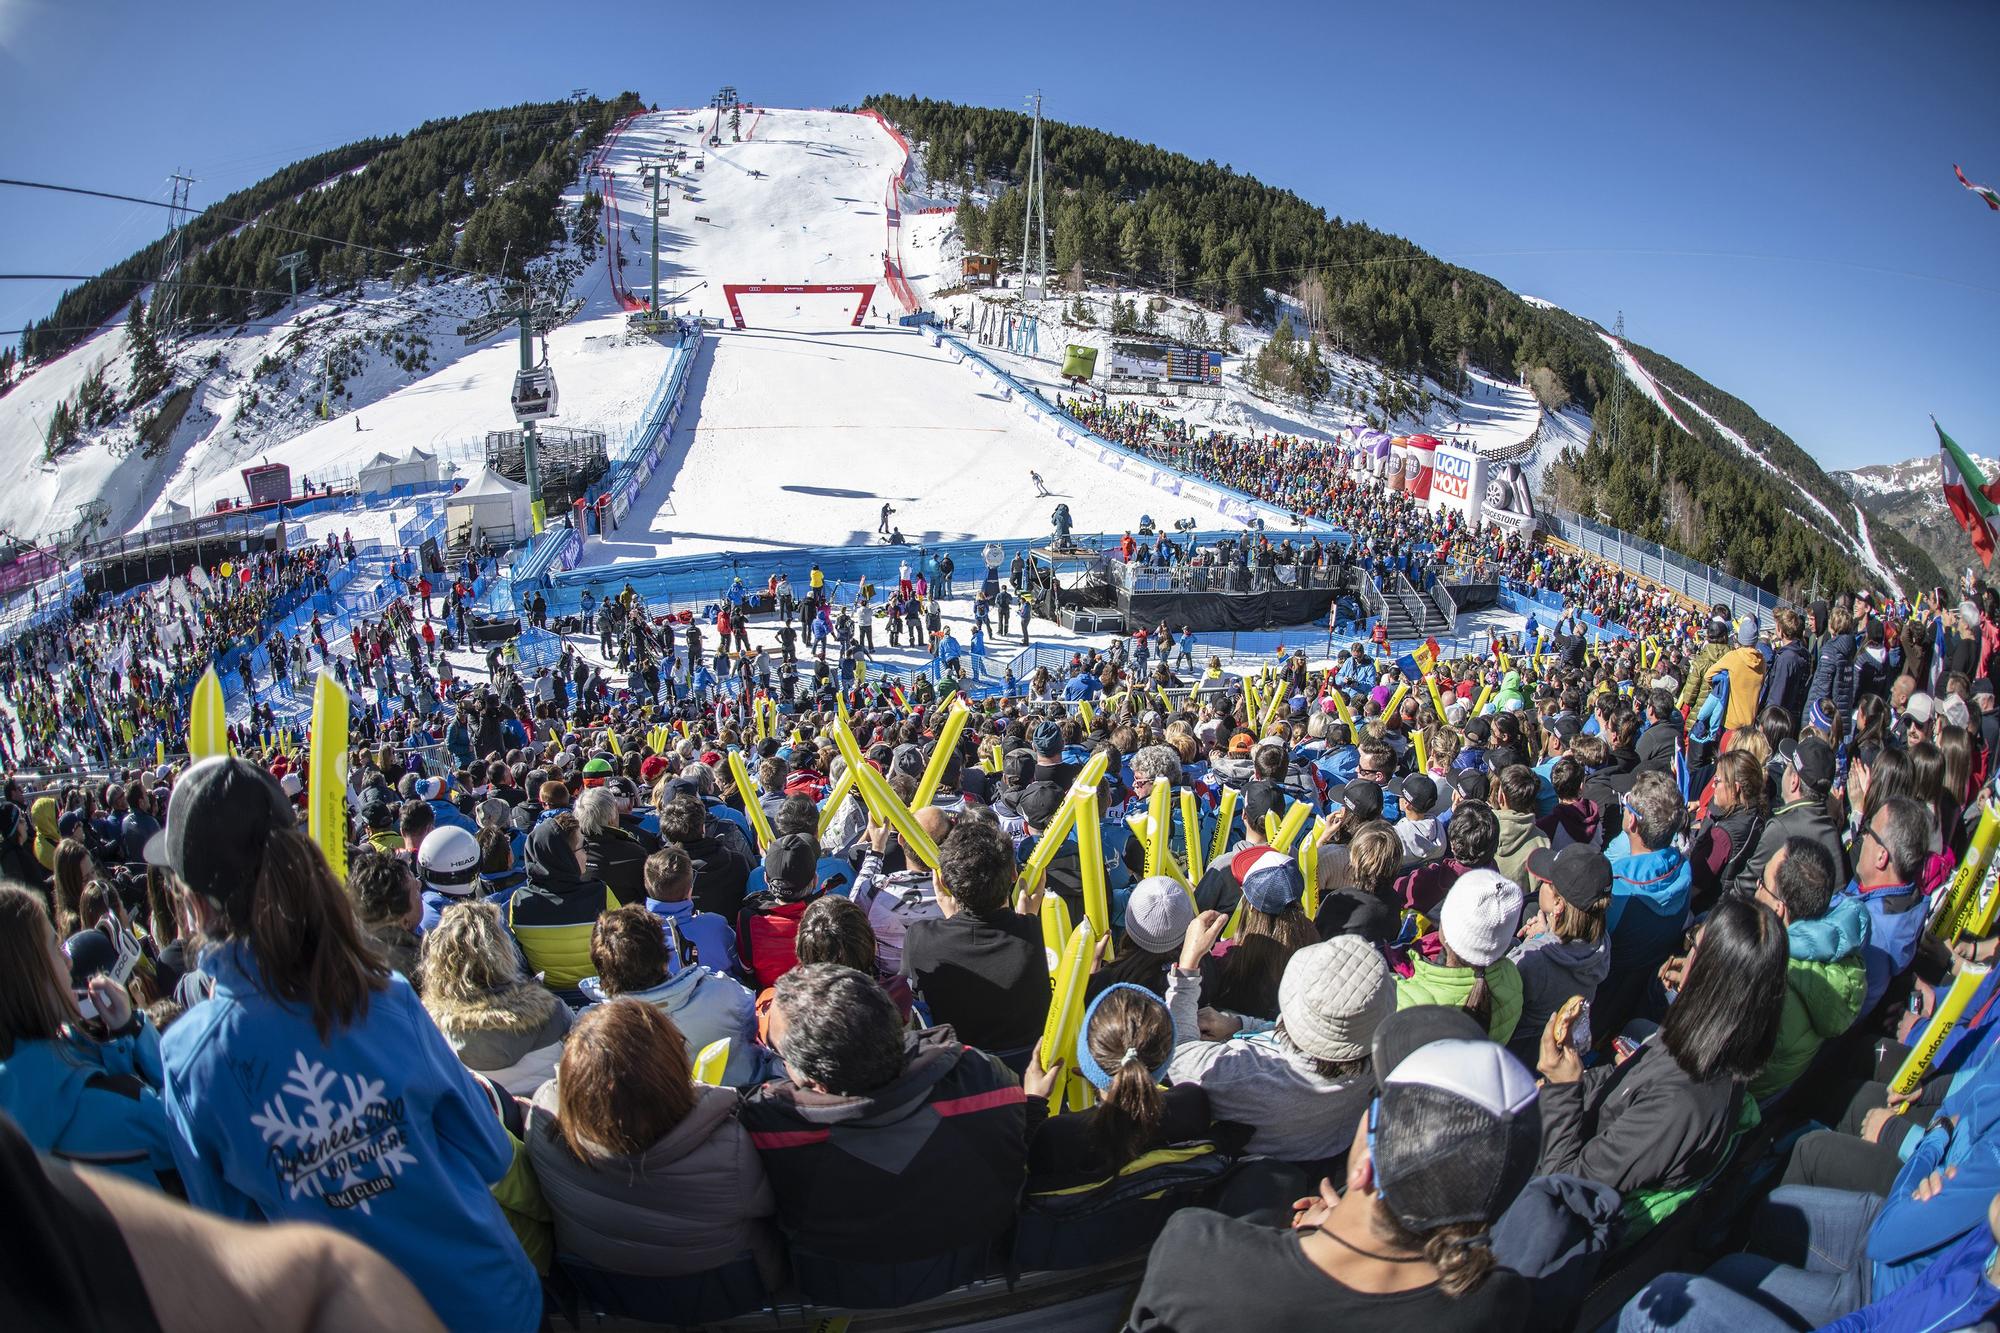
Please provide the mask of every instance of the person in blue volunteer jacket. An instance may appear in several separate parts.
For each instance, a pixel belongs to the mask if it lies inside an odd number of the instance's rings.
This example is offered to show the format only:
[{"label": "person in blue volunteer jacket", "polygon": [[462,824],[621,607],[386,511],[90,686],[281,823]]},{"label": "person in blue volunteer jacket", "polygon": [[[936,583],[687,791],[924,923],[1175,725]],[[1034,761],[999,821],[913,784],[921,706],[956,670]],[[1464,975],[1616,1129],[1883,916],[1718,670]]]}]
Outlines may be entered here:
[{"label": "person in blue volunteer jacket", "polygon": [[[157,1033],[143,1014],[135,1013],[121,985],[94,972],[116,963],[116,950],[107,934],[95,930],[78,933],[67,955],[37,895],[16,885],[0,884],[0,1109],[12,1115],[34,1147],[57,1158],[120,1174],[137,1182],[181,1193],[171,1132],[158,1092],[162,1079]],[[86,1019],[72,993],[72,977],[83,981],[95,1018]],[[85,945],[96,946],[99,957],[86,958]]]},{"label": "person in blue volunteer jacket", "polygon": [[1891,982],[1910,968],[1923,930],[1927,900],[1916,880],[1930,853],[1930,812],[1920,801],[1898,796],[1884,803],[1869,819],[1856,842],[1853,855],[1855,878],[1840,897],[1858,897],[1868,912],[1870,928],[1862,953],[1868,981],[1861,1011],[1865,1019],[1889,992]]},{"label": "person in blue volunteer jacket", "polygon": [[1600,986],[1592,1010],[1592,1027],[1603,1042],[1610,1042],[1636,1013],[1661,964],[1680,947],[1686,926],[1692,887],[1692,868],[1674,841],[1686,811],[1673,779],[1663,772],[1639,773],[1623,802],[1623,829],[1604,850],[1613,870],[1612,897],[1605,916],[1612,947],[1610,972]]},{"label": "person in blue volunteer jacket", "polygon": [[510,1141],[484,1087],[458,1060],[403,977],[389,973],[360,937],[351,911],[318,850],[299,830],[276,782],[245,760],[216,756],[189,768],[174,791],[165,830],[148,844],[148,861],[170,866],[186,887],[204,934],[219,942],[204,955],[201,968],[215,981],[212,998],[191,1008],[161,1043],[167,1113],[190,1202],[232,1218],[322,1223],[356,1238],[399,1265],[449,1329],[534,1330],[542,1318],[538,1276],[489,1189],[513,1164]]}]

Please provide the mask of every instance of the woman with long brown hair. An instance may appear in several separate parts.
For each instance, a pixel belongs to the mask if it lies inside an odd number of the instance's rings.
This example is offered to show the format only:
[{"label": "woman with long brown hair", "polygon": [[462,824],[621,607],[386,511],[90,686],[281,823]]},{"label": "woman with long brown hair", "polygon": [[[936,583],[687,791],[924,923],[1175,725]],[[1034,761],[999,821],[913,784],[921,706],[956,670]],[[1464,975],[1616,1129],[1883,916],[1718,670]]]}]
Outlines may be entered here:
[{"label": "woman with long brown hair", "polygon": [[694,1083],[686,1041],[670,1016],[642,1000],[620,998],[586,1009],[570,1032],[557,1072],[533,1097],[526,1144],[544,1195],[553,1213],[558,1250],[569,1258],[607,1272],[638,1276],[683,1276],[723,1267],[748,1251],[767,1284],[777,1281],[782,1260],[774,1223],[776,1204],[755,1147],[736,1117],[736,1091]]},{"label": "woman with long brown hair", "polygon": [[57,930],[66,936],[81,928],[78,924],[79,908],[83,891],[96,873],[93,861],[85,845],[76,839],[64,838],[56,846],[53,871],[54,917]]},{"label": "woman with long brown hair", "polygon": [[13,1116],[31,1142],[42,1151],[180,1193],[172,1132],[158,1092],[162,1079],[158,1034],[119,984],[107,976],[84,977],[81,989],[73,989],[74,964],[64,951],[38,895],[19,886],[0,884],[0,1109]]},{"label": "woman with long brown hair", "polygon": [[216,757],[194,764],[174,788],[165,828],[146,845],[147,861],[169,866],[180,881],[191,924],[213,943],[200,960],[214,992],[175,1023],[162,1044],[168,1115],[182,1143],[179,1156],[191,1201],[228,1216],[323,1223],[365,1242],[404,1270],[447,1326],[530,1331],[540,1323],[542,1302],[537,1274],[489,1190],[512,1166],[512,1147],[485,1087],[463,1066],[401,976],[393,975],[361,934],[350,903],[317,846],[301,832],[285,792],[268,773],[241,758]]}]

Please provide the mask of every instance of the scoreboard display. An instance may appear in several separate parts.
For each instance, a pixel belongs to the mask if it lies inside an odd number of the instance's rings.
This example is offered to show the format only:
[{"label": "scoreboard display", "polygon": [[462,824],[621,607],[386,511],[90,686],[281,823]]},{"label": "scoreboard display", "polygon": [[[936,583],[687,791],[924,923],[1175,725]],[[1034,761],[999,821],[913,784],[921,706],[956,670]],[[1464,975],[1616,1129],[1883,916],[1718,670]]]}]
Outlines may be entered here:
[{"label": "scoreboard display", "polygon": [[1166,349],[1166,361],[1167,379],[1171,382],[1206,383],[1220,383],[1222,378],[1222,354],[1193,347],[1171,346]]},{"label": "scoreboard display", "polygon": [[247,490],[249,503],[253,506],[286,501],[291,493],[290,467],[282,464],[269,464],[242,468],[241,474]]}]

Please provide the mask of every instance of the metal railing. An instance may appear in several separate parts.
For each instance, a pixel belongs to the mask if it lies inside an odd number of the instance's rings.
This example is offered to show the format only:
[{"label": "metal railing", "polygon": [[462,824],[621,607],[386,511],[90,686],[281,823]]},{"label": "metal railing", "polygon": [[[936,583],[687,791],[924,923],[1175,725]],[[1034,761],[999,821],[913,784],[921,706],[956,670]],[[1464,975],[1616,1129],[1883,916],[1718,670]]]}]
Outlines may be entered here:
[{"label": "metal railing", "polygon": [[1442,578],[1436,578],[1431,582],[1428,593],[1437,610],[1445,617],[1448,627],[1448,632],[1455,635],[1457,631],[1459,610],[1456,600],[1446,586]]},{"label": "metal railing", "polygon": [[1741,611],[1753,607],[1765,613],[1793,605],[1786,599],[1656,544],[1555,506],[1543,506],[1540,516],[1545,528],[1565,542],[1665,586],[1702,605],[1727,604]]},{"label": "metal railing", "polygon": [[1126,592],[1181,591],[1236,593],[1322,589],[1336,593],[1342,585],[1342,569],[1336,565],[1315,566],[1295,564],[1255,567],[1177,564],[1166,566],[1113,561],[1111,577],[1115,586]]}]

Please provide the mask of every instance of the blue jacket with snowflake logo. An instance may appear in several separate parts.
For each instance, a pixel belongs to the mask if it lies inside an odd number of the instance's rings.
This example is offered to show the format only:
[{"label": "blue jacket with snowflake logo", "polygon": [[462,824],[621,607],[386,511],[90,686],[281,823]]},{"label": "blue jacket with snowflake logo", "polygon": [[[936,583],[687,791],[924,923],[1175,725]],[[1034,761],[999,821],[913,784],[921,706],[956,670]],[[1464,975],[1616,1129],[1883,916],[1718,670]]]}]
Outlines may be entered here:
[{"label": "blue jacket with snowflake logo", "polygon": [[463,1067],[402,976],[393,976],[356,1022],[319,1039],[309,1010],[266,992],[248,947],[234,942],[209,951],[202,968],[215,979],[214,997],[191,1008],[161,1041],[166,1108],[176,1136],[175,1151],[190,1202],[230,1217],[327,1224],[371,1246],[402,1269],[450,1329],[534,1330],[542,1314],[538,1276],[489,1190],[512,1166],[511,1143],[481,1084]]}]

